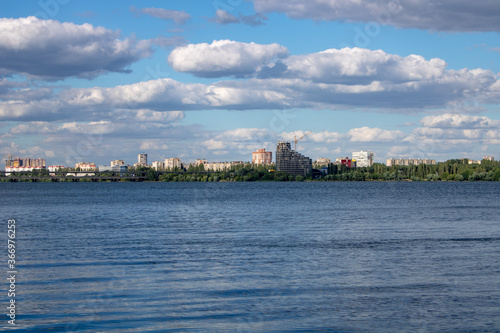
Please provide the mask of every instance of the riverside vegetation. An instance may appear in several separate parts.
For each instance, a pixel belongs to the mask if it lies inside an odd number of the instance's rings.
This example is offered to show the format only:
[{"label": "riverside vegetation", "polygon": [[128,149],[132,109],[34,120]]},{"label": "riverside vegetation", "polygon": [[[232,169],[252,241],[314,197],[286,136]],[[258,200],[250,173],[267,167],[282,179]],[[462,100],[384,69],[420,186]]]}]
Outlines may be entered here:
[{"label": "riverside vegetation", "polygon": [[[373,181],[500,181],[500,162],[483,160],[481,164],[468,164],[467,159],[451,160],[433,165],[393,166],[389,167],[380,163],[374,163],[373,167],[349,168],[343,165],[339,166],[334,164],[328,165],[328,174],[323,174],[319,172],[305,176],[294,176],[284,172],[270,171],[268,166],[247,164],[234,166],[229,170],[209,173],[205,172],[202,165],[188,167],[187,172],[165,173],[160,173],[150,168],[138,168],[129,172],[144,172],[144,181],[186,182],[263,181]],[[37,181],[52,181],[48,171],[37,172],[31,174],[37,176]],[[114,174],[102,173],[99,177],[105,178]],[[10,181],[8,177],[1,177],[0,181]],[[79,181],[93,181],[82,177]],[[71,182],[71,177],[65,180]]]}]

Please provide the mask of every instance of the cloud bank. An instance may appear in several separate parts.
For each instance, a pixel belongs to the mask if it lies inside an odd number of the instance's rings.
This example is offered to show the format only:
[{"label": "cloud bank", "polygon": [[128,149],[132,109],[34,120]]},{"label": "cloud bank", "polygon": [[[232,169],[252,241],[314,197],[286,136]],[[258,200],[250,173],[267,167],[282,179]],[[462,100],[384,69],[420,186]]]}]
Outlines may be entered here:
[{"label": "cloud bank", "polygon": [[397,0],[393,1],[375,0],[356,1],[348,0],[290,0],[286,1],[276,0],[253,0],[256,12],[277,12],[284,13],[291,18],[333,21],[362,22],[377,22],[382,25],[390,25],[400,28],[417,29],[437,31],[474,32],[481,32],[500,31],[500,3],[493,0],[480,0],[472,2],[465,0]]},{"label": "cloud bank", "polygon": [[95,27],[89,24],[77,25],[73,23],[64,23],[53,20],[41,20],[35,17],[13,19],[9,18],[0,18],[0,30],[2,34],[0,41],[0,75],[23,74],[42,79],[55,80],[71,77],[92,78],[105,72],[128,72],[128,66],[137,61],[152,56],[151,42],[145,41],[138,41],[132,38],[120,39],[119,33],[100,27]]}]

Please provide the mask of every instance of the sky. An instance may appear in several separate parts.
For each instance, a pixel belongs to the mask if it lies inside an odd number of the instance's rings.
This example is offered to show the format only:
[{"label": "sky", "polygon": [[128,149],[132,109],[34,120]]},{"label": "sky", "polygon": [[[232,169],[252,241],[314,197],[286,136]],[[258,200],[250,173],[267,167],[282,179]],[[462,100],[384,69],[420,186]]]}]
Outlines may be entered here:
[{"label": "sky", "polygon": [[264,148],[275,153],[277,140],[292,141],[298,137],[297,151],[313,159],[346,157],[359,150],[373,151],[375,162],[384,162],[389,158],[427,158],[443,161],[454,158],[482,159],[484,155],[500,159],[500,2],[493,0],[394,0],[290,0],[126,1],[27,0],[0,2],[0,153],[27,158],[45,158],[48,165],[71,165],[82,161],[105,165],[118,158],[134,165],[139,153],[147,153],[149,163],[177,156],[186,164],[202,158],[210,162],[251,161],[251,151]]}]

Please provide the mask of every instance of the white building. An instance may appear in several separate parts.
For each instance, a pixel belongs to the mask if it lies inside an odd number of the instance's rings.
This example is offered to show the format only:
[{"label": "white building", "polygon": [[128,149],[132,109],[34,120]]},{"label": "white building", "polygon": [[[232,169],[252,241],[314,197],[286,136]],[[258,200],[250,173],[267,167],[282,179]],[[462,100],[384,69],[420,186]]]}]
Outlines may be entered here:
[{"label": "white building", "polygon": [[164,167],[167,169],[172,170],[176,168],[181,168],[182,166],[181,159],[177,158],[168,158],[170,159],[165,159],[164,163]]},{"label": "white building", "polygon": [[95,163],[85,162],[80,162],[75,164],[75,169],[79,169],[79,171],[93,171],[97,170]]},{"label": "white building", "polygon": [[152,168],[157,171],[162,171],[165,167],[165,166],[164,162],[158,161],[153,161],[152,164]]},{"label": "white building", "polygon": [[359,151],[357,152],[353,152],[352,155],[352,160],[356,160],[356,167],[371,167],[373,164],[373,159],[374,155],[373,152],[363,151]]},{"label": "white building", "polygon": [[65,167],[61,165],[51,165],[53,166],[48,166],[47,168],[50,172],[54,172],[60,170],[60,169],[64,169]]}]

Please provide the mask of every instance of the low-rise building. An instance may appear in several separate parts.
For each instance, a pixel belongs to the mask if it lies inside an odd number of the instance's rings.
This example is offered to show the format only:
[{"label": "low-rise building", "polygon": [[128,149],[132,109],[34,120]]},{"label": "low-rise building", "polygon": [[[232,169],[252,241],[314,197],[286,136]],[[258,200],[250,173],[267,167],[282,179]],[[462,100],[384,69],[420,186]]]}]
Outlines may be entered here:
[{"label": "low-rise building", "polygon": [[204,170],[207,171],[213,171],[217,172],[229,170],[233,167],[236,166],[240,165],[244,165],[244,162],[240,161],[234,161],[230,162],[218,162],[204,163]]},{"label": "low-rise building", "polygon": [[18,166],[14,167],[6,167],[5,170],[7,172],[26,172],[41,171],[46,170],[45,166],[35,166],[29,167]]},{"label": "low-rise building", "polygon": [[326,167],[330,164],[331,164],[331,159],[325,158],[319,158],[312,164],[317,168]]},{"label": "low-rise building", "polygon": [[100,171],[98,172],[119,172],[121,173],[126,172],[128,171],[128,167],[125,165],[118,165],[108,166],[104,166],[100,165],[98,170]]},{"label": "low-rise building", "polygon": [[400,166],[419,165],[423,164],[428,165],[434,165],[436,164],[436,160],[427,159],[411,158],[403,159],[405,158],[401,158],[397,159],[387,159],[386,163],[388,167],[389,166]]},{"label": "low-rise building", "polygon": [[485,156],[484,155],[483,160],[491,161],[494,161],[494,157],[492,156]]},{"label": "low-rise building", "polygon": [[48,166],[48,170],[51,172],[59,171],[60,170],[65,168],[64,166],[60,165],[51,165],[53,166]]},{"label": "low-rise building", "polygon": [[348,157],[343,158],[341,157],[342,158],[337,158],[335,164],[339,165],[344,165],[349,168],[355,168],[356,166],[356,162]]},{"label": "low-rise building", "polygon": [[75,164],[75,169],[81,171],[93,171],[97,170],[95,163],[85,162],[80,162]]}]

